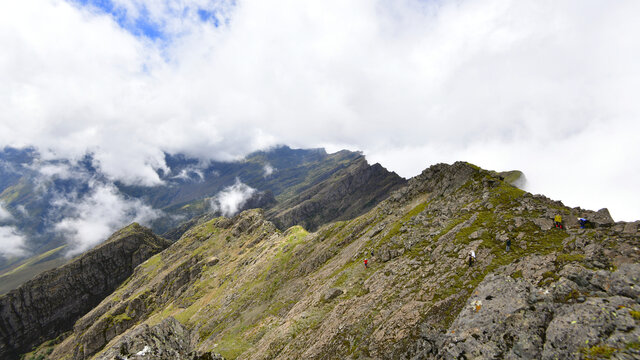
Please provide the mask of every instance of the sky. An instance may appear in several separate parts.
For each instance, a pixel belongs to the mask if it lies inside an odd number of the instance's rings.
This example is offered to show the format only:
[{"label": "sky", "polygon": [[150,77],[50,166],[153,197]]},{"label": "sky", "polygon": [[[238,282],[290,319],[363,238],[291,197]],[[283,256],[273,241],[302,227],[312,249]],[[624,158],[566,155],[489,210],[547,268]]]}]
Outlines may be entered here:
[{"label": "sky", "polygon": [[[493,170],[521,169],[528,178],[527,190],[588,209],[608,208],[615,220],[640,220],[640,148],[639,135],[640,51],[640,3],[636,0],[401,0],[397,1],[279,0],[34,0],[0,1],[0,146],[34,146],[47,158],[77,160],[91,152],[106,176],[130,184],[159,185],[156,169],[167,169],[163,152],[182,153],[203,159],[234,160],[250,152],[282,144],[300,148],[324,147],[333,152],[343,148],[362,151],[371,163],[377,162],[407,178],[416,175],[432,164],[462,160]],[[110,199],[112,188],[96,189],[99,198]]]}]

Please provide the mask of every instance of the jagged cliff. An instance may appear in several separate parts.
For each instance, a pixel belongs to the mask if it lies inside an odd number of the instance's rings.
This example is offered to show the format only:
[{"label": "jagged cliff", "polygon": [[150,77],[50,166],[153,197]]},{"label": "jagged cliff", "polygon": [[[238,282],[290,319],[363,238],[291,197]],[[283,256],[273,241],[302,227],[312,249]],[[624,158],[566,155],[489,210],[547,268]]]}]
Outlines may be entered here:
[{"label": "jagged cliff", "polygon": [[160,252],[169,245],[167,241],[154,235],[150,230],[135,223],[118,231],[100,246],[76,258],[64,266],[45,272],[5,295],[0,297],[0,358],[5,359],[17,358],[19,354],[30,351],[32,347],[48,339],[53,339],[66,331],[71,330],[75,321],[98,304],[132,274],[134,268],[151,256]]},{"label": "jagged cliff", "polygon": [[[563,359],[609,357],[632,358],[640,356],[640,276],[639,223],[614,223],[606,210],[594,211],[565,207],[562,203],[525,192],[506,183],[499,175],[462,162],[432,166],[364,215],[349,221],[334,222],[310,233],[298,225],[281,232],[258,210],[245,211],[232,219],[217,218],[194,225],[172,246],[141,264],[121,287],[75,323],[73,331],[58,345],[44,343],[32,356],[47,354],[50,359],[115,359],[119,358],[202,359],[222,356],[228,359],[329,359],[522,358]],[[552,218],[558,213],[564,216],[566,229],[555,229]],[[576,217],[590,218],[591,228],[579,229]],[[473,249],[477,260],[470,266],[467,258]],[[511,240],[511,251],[505,251],[506,240]]]}]

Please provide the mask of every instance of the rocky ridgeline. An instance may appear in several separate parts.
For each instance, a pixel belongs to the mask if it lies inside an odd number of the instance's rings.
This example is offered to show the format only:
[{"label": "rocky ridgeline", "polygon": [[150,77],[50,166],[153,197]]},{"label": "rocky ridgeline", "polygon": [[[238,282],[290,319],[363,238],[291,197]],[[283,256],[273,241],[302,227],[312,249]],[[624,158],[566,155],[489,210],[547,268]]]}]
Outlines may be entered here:
[{"label": "rocky ridgeline", "polygon": [[[561,203],[514,188],[496,174],[463,162],[430,167],[369,212],[353,220],[331,223],[310,234],[297,225],[281,232],[258,210],[245,211],[232,219],[219,218],[194,225],[171,247],[140,265],[126,283],[75,323],[73,332],[54,348],[41,348],[52,359],[179,358],[278,359],[429,359],[500,358],[519,359],[637,358],[640,354],[640,276],[639,223],[614,223],[606,210],[594,211],[566,207]],[[553,228],[553,216],[563,214],[566,230]],[[580,229],[576,217],[590,218],[592,228]],[[477,257],[470,267],[468,257],[473,249]],[[511,240],[511,250],[506,252],[506,240]]]},{"label": "rocky ridgeline", "polygon": [[75,259],[61,267],[45,272],[5,295],[0,297],[0,358],[5,359],[17,358],[19,354],[29,352],[34,345],[38,345],[45,340],[52,339],[71,329],[75,321],[98,304],[132,274],[135,267],[151,256],[165,249],[169,244],[166,240],[156,237],[150,230],[134,223],[111,236],[105,243]]},{"label": "rocky ridgeline", "polygon": [[315,185],[296,196],[266,212],[267,218],[272,221],[282,230],[298,224],[308,230],[315,230],[320,226],[333,221],[351,219],[368,211],[380,202],[388,197],[391,192],[405,185],[406,181],[395,173],[387,170],[379,164],[369,165],[364,157],[360,157],[344,169],[338,171],[326,180]]}]

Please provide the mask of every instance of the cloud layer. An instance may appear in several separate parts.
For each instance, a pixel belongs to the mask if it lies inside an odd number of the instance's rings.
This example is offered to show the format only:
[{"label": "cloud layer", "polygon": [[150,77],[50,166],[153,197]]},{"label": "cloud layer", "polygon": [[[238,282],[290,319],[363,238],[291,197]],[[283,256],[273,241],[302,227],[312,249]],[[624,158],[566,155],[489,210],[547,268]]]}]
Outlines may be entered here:
[{"label": "cloud layer", "polygon": [[225,188],[210,200],[210,205],[213,211],[215,212],[219,211],[223,216],[230,217],[236,214],[256,192],[257,190],[243,183],[237,178],[235,184]]},{"label": "cloud layer", "polygon": [[25,237],[17,230],[15,226],[7,225],[9,223],[14,219],[13,215],[5,208],[3,203],[0,202],[0,226],[0,256],[15,256],[24,255],[25,251],[24,247],[25,243]]},{"label": "cloud layer", "polygon": [[56,231],[62,233],[71,245],[67,255],[72,256],[83,252],[95,246],[106,239],[115,231],[133,221],[146,224],[160,216],[159,212],[144,204],[139,199],[125,199],[119,192],[116,187],[110,184],[90,182],[91,191],[81,198],[76,198],[72,195],[68,195],[59,198],[53,203],[57,209],[66,216],[53,226]]},{"label": "cloud layer", "polygon": [[[634,0],[610,2],[594,0],[543,1],[527,0],[398,1],[246,1],[228,2],[196,0],[181,2],[122,0],[112,1],[121,17],[96,8],[58,0],[0,3],[0,81],[0,145],[35,145],[49,156],[77,159],[90,151],[109,178],[149,185],[161,182],[154,169],[166,169],[163,152],[181,152],[204,159],[235,159],[251,151],[282,143],[300,147],[327,146],[331,151],[344,147],[364,151],[370,161],[377,161],[404,176],[412,176],[433,163],[466,160],[491,169],[522,169],[529,179],[529,190],[587,208],[609,207],[615,219],[640,219],[640,193],[636,189],[640,177],[639,106],[640,71],[635,62],[640,56],[640,24],[634,16],[640,12],[640,3]],[[164,35],[156,39],[132,30],[142,16]]]}]

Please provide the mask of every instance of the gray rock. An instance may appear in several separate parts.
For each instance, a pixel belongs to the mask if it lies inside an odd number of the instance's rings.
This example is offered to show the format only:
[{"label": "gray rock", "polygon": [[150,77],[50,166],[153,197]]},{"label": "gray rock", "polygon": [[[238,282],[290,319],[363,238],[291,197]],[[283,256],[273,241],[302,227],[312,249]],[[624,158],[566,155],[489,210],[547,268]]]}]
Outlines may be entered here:
[{"label": "gray rock", "polygon": [[553,283],[552,294],[553,300],[556,302],[562,302],[564,303],[576,298],[579,296],[579,292],[578,287],[574,282],[566,278],[562,277],[554,285]]},{"label": "gray rock", "polygon": [[208,352],[204,353],[194,351],[190,342],[190,332],[176,320],[172,317],[168,317],[159,324],[154,326],[150,326],[146,324],[142,324],[134,328],[125,335],[120,338],[116,343],[94,358],[96,360],[120,360],[124,359],[139,360],[225,360],[221,355]]},{"label": "gray rock", "polygon": [[574,358],[572,354],[577,354],[583,348],[600,344],[612,333],[618,328],[627,326],[619,324],[621,315],[613,315],[620,306],[627,307],[632,305],[632,300],[621,297],[613,297],[608,299],[596,298],[590,298],[583,303],[562,306],[558,308],[546,331],[546,340],[542,356],[543,359]]},{"label": "gray rock", "polygon": [[552,219],[546,218],[535,218],[537,219],[533,219],[534,224],[538,226],[542,230],[549,230],[554,227],[554,224]]},{"label": "gray rock", "polygon": [[323,295],[323,300],[325,301],[329,301],[343,294],[344,293],[341,289],[335,288],[330,288],[332,289],[328,289]]},{"label": "gray rock", "polygon": [[640,221],[638,221],[634,222],[626,223],[622,231],[625,234],[635,234],[639,231],[638,230],[640,223]]},{"label": "gray rock", "polygon": [[594,213],[588,214],[584,217],[592,223],[599,226],[613,226],[614,222],[607,208],[603,208]]},{"label": "gray rock", "polygon": [[206,265],[208,266],[212,266],[216,265],[219,261],[220,260],[216,257],[211,257],[206,260]]}]

